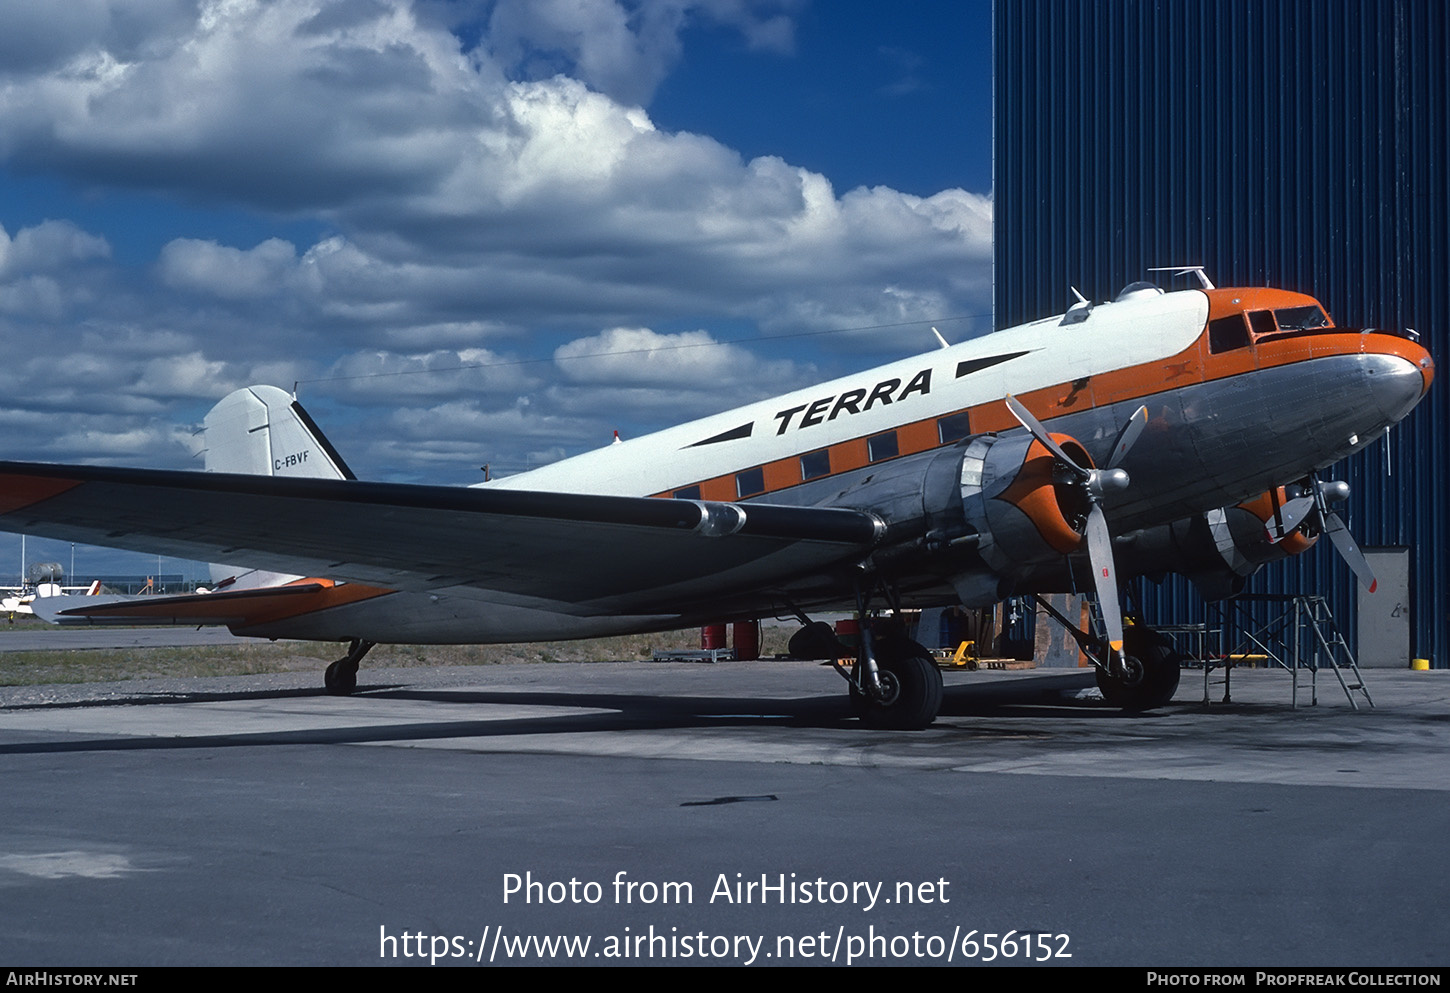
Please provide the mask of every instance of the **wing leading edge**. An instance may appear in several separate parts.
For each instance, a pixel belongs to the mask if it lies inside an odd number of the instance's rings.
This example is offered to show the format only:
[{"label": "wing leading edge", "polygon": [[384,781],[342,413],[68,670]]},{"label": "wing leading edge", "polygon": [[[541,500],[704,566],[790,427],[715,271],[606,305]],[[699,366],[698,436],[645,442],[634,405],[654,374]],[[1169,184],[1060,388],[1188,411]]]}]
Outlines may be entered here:
[{"label": "wing leading edge", "polygon": [[422,592],[445,589],[456,595],[566,603],[589,612],[680,609],[852,565],[873,549],[884,527],[875,515],[852,510],[570,494],[187,472],[0,462],[0,528],[114,547],[340,579],[386,589]]}]

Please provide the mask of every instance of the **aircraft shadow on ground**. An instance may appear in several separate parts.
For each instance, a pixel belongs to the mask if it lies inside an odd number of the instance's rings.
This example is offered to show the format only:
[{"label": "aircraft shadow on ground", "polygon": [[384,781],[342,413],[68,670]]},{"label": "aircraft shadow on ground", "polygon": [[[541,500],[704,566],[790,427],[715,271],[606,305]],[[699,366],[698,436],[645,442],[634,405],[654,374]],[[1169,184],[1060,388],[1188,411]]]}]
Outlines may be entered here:
[{"label": "aircraft shadow on ground", "polygon": [[[0,743],[0,754],[127,750],[160,750],[279,745],[374,743],[623,731],[678,730],[758,727],[845,730],[856,729],[873,736],[931,734],[927,732],[897,732],[869,729],[854,717],[843,691],[786,699],[733,696],[670,696],[601,692],[411,689],[403,685],[360,685],[356,697],[487,706],[577,708],[583,713],[446,720],[323,728],[177,736],[122,736]],[[981,685],[947,685],[940,718],[979,717],[1052,719],[1119,718],[1122,712],[1093,701],[1072,699],[1045,687],[1041,678]],[[320,689],[286,689],[221,693],[207,692],[167,694],[143,699],[28,705],[13,710],[67,707],[163,706],[168,704],[305,698],[323,695]]]}]

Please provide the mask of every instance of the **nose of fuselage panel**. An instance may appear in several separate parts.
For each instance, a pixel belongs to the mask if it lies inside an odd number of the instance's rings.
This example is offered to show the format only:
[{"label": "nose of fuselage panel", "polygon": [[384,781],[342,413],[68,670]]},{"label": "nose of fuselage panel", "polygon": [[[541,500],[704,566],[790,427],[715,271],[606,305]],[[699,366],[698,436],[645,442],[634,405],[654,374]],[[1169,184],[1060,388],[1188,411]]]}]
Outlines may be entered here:
[{"label": "nose of fuselage panel", "polygon": [[1376,405],[1390,424],[1404,418],[1428,391],[1434,379],[1434,363],[1427,350],[1413,340],[1390,335],[1372,334],[1366,336],[1364,348],[1366,381]]}]

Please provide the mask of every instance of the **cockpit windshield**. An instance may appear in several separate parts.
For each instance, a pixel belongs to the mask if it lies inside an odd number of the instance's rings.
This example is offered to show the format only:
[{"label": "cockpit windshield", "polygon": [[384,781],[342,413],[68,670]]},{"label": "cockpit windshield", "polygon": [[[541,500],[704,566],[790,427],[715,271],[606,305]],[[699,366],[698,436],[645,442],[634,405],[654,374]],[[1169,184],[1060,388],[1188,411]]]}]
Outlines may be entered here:
[{"label": "cockpit windshield", "polygon": [[1331,322],[1323,310],[1318,305],[1307,305],[1303,306],[1275,309],[1274,314],[1280,331],[1285,332],[1303,331],[1331,326]]},{"label": "cockpit windshield", "polygon": [[1209,344],[1211,353],[1223,353],[1247,347],[1252,343],[1274,340],[1317,332],[1335,326],[1319,304],[1310,303],[1298,306],[1249,310],[1230,314],[1210,322]]}]

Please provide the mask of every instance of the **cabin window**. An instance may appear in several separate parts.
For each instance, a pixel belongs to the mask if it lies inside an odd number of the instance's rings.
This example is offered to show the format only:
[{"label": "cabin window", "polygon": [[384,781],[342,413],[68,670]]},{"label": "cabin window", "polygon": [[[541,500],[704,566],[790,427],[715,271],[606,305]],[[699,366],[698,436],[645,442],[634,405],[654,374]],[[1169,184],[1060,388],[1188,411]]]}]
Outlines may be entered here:
[{"label": "cabin window", "polygon": [[1209,324],[1209,341],[1211,353],[1221,353],[1245,347],[1249,344],[1248,333],[1242,314],[1236,314],[1214,320]]},{"label": "cabin window", "polygon": [[809,480],[830,474],[830,465],[829,450],[824,449],[800,455],[800,467],[803,480]]},{"label": "cabin window", "polygon": [[697,500],[701,499],[701,489],[699,485],[693,485],[675,491],[673,495],[675,499]]},{"label": "cabin window", "polygon": [[742,471],[736,474],[737,492],[738,497],[742,498],[761,493],[765,491],[763,472],[763,465]]},{"label": "cabin window", "polygon": [[967,437],[970,433],[969,417],[968,412],[964,411],[938,419],[939,443],[946,444]]},{"label": "cabin window", "polygon": [[868,438],[868,455],[869,461],[874,462],[895,457],[899,452],[896,432],[892,431]]}]

